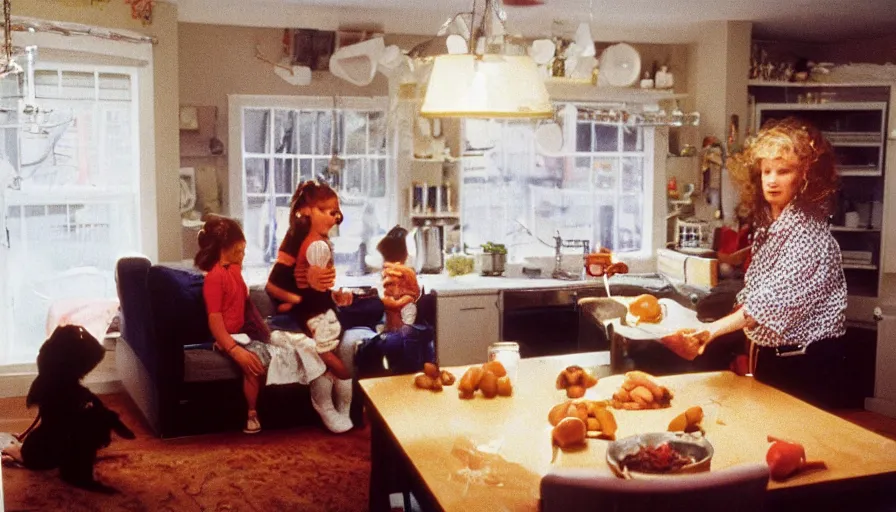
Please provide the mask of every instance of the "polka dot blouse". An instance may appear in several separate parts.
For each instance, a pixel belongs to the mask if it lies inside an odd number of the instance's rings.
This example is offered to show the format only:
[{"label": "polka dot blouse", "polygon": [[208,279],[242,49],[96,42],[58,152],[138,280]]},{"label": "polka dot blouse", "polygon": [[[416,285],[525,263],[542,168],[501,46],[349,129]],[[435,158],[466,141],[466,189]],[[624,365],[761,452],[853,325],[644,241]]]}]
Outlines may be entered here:
[{"label": "polka dot blouse", "polygon": [[736,301],[743,306],[747,316],[755,320],[755,324],[745,330],[748,337],[759,346],[780,346],[808,344],[821,339],[837,337],[845,334],[845,311],[847,303],[847,293],[839,246],[825,222],[812,217],[791,203],[769,227],[756,229],[752,249],[752,260],[745,277],[745,284]]}]

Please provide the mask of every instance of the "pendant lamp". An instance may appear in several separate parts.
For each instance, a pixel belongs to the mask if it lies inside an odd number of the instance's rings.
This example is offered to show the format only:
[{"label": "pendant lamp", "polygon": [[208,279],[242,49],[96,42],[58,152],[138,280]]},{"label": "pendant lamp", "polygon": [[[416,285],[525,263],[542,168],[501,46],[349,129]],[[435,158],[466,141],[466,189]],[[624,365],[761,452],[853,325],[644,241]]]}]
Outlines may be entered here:
[{"label": "pendant lamp", "polygon": [[[527,55],[506,55],[499,53],[488,53],[480,54],[472,51],[466,54],[442,55],[435,56],[420,115],[429,118],[451,117],[468,118],[551,118],[554,112],[546,86],[534,60]],[[492,0],[488,0],[478,36],[488,39],[496,33],[488,30],[496,18],[502,24],[506,16],[501,8],[496,10]]]}]

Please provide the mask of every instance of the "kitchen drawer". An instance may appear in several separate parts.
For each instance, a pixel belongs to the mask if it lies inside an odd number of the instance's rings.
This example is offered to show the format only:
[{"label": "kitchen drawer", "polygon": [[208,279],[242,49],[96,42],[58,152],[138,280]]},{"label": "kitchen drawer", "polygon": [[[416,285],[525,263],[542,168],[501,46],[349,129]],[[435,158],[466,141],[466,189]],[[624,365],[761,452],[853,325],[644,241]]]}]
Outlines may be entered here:
[{"label": "kitchen drawer", "polygon": [[499,324],[500,320],[498,294],[441,297],[437,297],[437,311],[436,354],[440,366],[451,366],[486,362],[488,346],[492,343],[499,341]]}]

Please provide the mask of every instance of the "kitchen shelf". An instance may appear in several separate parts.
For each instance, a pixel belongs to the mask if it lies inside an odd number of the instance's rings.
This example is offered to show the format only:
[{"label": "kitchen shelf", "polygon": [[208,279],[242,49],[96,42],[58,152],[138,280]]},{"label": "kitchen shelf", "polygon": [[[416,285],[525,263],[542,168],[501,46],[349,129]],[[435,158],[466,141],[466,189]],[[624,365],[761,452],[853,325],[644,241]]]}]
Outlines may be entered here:
[{"label": "kitchen shelf", "polygon": [[842,169],[838,171],[840,176],[847,177],[878,177],[882,176],[882,172],[879,170],[858,170]]},{"label": "kitchen shelf", "polygon": [[830,225],[830,231],[835,232],[849,232],[866,233],[870,232],[872,233],[881,231],[881,229],[879,228],[850,227]]},{"label": "kitchen shelf", "polygon": [[419,214],[413,213],[410,215],[411,219],[429,220],[436,219],[459,219],[460,215],[456,212],[444,212],[442,213],[433,213]]},{"label": "kitchen shelf", "polygon": [[672,90],[643,89],[632,87],[592,86],[590,82],[583,82],[560,79],[547,79],[545,84],[552,101],[602,102],[612,102],[642,104],[654,104],[661,101],[687,98],[687,94],[673,92]]},{"label": "kitchen shelf", "polygon": [[839,111],[873,111],[877,110],[886,111],[887,106],[887,102],[868,102],[857,101],[853,102],[839,102],[817,103],[762,103],[762,109],[774,111],[779,110],[826,111],[838,110]]},{"label": "kitchen shelf", "polygon": [[428,158],[430,159],[424,158],[419,158],[415,157],[410,160],[414,162],[427,163],[437,163],[441,164],[446,163],[454,164],[458,162],[460,158],[446,158],[442,159]]},{"label": "kitchen shelf", "polygon": [[870,264],[854,263],[847,263],[842,263],[842,268],[845,269],[869,270],[877,270],[877,265]]},{"label": "kitchen shelf", "polygon": [[748,86],[771,87],[789,87],[793,88],[814,87],[830,88],[833,87],[889,87],[893,84],[886,82],[844,82],[840,83],[834,82],[792,82],[776,81],[754,80],[748,80]]}]

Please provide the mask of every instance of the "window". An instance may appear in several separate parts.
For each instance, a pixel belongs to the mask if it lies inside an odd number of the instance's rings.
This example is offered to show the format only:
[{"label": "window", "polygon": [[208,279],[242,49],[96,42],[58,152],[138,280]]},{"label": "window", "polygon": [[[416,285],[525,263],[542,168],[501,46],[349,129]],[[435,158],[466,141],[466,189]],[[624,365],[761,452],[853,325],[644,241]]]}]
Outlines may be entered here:
[{"label": "window", "polygon": [[[651,204],[648,199],[652,188],[652,173],[645,171],[652,168],[653,130],[649,128],[633,128],[599,124],[589,120],[568,120],[563,133],[574,133],[574,139],[567,142],[568,151],[554,156],[541,155],[534,140],[535,123],[516,121],[481,121],[467,120],[466,125],[467,147],[492,146],[479,156],[465,155],[462,197],[463,241],[470,248],[489,241],[506,244],[516,262],[527,256],[553,256],[553,237],[559,232],[564,240],[587,240],[593,250],[597,246],[609,248],[615,252],[646,253],[652,250],[650,236],[645,234],[645,227],[650,227]],[[471,134],[480,141],[469,141]]]},{"label": "window", "polygon": [[[338,189],[344,220],[334,241],[336,265],[351,269],[360,258],[359,245],[389,227],[395,211],[391,161],[387,145],[385,100],[342,98],[334,107],[332,98],[314,98],[236,97],[230,109],[238,108],[241,129],[242,153],[240,157],[241,180],[242,215],[236,211],[233,216],[242,217],[247,240],[246,268],[255,267],[266,272],[275,258],[277,249],[287,229],[290,200],[298,184],[305,180],[325,176]],[[328,169],[333,158],[342,160],[342,172],[331,176]]]},{"label": "window", "polygon": [[[13,163],[18,177],[1,191],[0,203],[8,232],[8,246],[4,237],[5,263],[1,269],[8,284],[0,309],[12,321],[1,327],[8,339],[0,355],[0,364],[32,363],[48,331],[58,320],[89,317],[105,330],[102,319],[116,298],[114,267],[119,255],[141,251],[140,224],[140,166],[136,68],[40,63],[35,70],[35,96],[40,107],[72,113],[73,122],[34,132],[14,127],[3,129],[7,141],[1,157]],[[95,332],[85,324],[100,339],[105,331]]]}]

